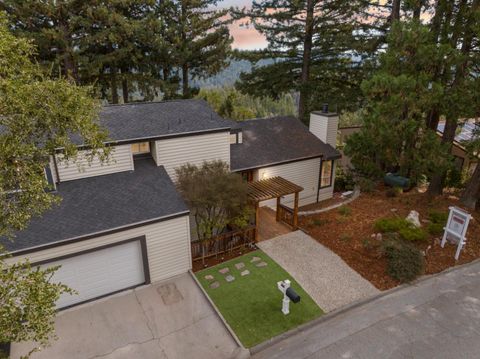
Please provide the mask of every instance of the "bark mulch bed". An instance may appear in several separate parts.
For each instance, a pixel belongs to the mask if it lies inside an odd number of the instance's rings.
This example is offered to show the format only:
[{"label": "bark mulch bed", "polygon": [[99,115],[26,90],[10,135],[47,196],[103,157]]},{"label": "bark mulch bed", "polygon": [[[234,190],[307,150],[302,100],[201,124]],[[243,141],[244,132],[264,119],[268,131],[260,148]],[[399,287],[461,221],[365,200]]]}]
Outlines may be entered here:
[{"label": "bark mulch bed", "polygon": [[[426,194],[413,190],[393,198],[386,197],[386,188],[382,186],[371,193],[362,193],[360,197],[346,206],[351,209],[351,213],[343,214],[337,209],[322,213],[300,218],[300,226],[315,239],[336,253],[349,265],[379,289],[384,291],[400,284],[386,274],[386,260],[382,256],[380,248],[381,241],[371,237],[374,232],[374,223],[377,219],[397,216],[405,218],[412,209],[419,212],[421,221],[427,219],[429,210],[435,210],[448,212],[448,206],[456,206],[461,207],[458,198],[452,195],[445,195],[430,201]],[[440,247],[441,236],[429,236],[428,241],[415,244],[419,249],[425,252],[426,267],[425,274],[437,273],[456,265],[468,263],[480,257],[480,211],[468,211],[473,217],[469,225],[466,243],[458,261],[453,260],[457,245],[447,243],[444,249]],[[425,227],[427,223],[421,223]]]},{"label": "bark mulch bed", "polygon": [[334,205],[341,203],[346,200],[346,198],[342,198],[341,193],[337,192],[335,192],[332,198],[316,203],[311,204],[299,207],[299,211],[308,211],[322,209]]},{"label": "bark mulch bed", "polygon": [[192,263],[192,271],[195,272],[214,266],[218,264],[235,258],[256,250],[259,249],[255,246],[251,247],[246,245],[244,248],[238,249],[214,256],[207,258],[206,257],[203,263],[202,260],[197,260]]}]

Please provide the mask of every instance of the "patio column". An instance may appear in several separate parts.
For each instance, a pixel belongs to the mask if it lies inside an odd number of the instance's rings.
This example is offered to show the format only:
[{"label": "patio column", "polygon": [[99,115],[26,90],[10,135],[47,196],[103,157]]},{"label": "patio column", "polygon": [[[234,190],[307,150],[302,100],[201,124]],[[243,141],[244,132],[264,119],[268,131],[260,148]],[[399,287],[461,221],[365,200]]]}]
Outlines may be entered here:
[{"label": "patio column", "polygon": [[258,242],[258,232],[259,214],[259,202],[257,201],[255,201],[255,242]]},{"label": "patio column", "polygon": [[294,206],[293,221],[293,228],[294,230],[298,229],[298,214],[299,196],[299,192],[295,192]]},{"label": "patio column", "polygon": [[276,209],[276,220],[277,222],[280,221],[280,212],[279,208],[280,208],[281,199],[282,198],[278,197],[277,198],[276,204],[277,202]]}]

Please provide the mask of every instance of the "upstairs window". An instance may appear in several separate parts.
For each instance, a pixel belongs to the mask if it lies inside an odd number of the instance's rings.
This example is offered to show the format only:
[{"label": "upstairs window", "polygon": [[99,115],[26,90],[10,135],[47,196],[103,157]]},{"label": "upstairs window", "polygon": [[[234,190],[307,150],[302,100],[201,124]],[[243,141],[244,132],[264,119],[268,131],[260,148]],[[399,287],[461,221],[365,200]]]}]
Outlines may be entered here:
[{"label": "upstairs window", "polygon": [[327,161],[321,161],[321,168],[320,172],[321,176],[320,181],[320,188],[324,188],[329,187],[332,185],[333,170],[333,163],[332,159]]},{"label": "upstairs window", "polygon": [[143,154],[150,153],[150,146],[149,142],[141,142],[139,143],[135,143],[131,145],[132,154],[134,155],[138,155]]}]

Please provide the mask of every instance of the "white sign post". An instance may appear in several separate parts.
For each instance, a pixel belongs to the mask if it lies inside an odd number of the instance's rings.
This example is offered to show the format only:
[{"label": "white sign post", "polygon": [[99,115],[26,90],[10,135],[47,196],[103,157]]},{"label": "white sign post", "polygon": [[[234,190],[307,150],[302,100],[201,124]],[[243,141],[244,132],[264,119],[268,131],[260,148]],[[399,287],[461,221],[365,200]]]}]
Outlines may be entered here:
[{"label": "white sign post", "polygon": [[291,282],[288,280],[283,280],[285,281],[281,281],[277,282],[277,286],[280,291],[284,294],[282,302],[282,312],[285,316],[289,314],[289,308],[290,300],[288,296],[287,295],[287,289],[291,287],[290,286]]},{"label": "white sign post", "polygon": [[447,240],[447,237],[454,237],[452,238],[458,241],[457,249],[455,255],[455,260],[458,260],[461,251],[466,241],[466,237],[465,237],[471,216],[470,214],[456,207],[449,207],[450,211],[446,227],[444,227],[444,234],[442,239],[441,246],[443,248]]}]

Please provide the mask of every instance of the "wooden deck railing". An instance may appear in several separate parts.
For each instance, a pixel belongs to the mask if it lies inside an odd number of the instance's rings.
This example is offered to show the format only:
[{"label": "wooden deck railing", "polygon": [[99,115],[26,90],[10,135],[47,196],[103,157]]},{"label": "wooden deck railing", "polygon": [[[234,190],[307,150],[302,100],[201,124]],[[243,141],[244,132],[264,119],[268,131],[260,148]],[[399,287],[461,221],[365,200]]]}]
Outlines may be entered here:
[{"label": "wooden deck railing", "polygon": [[290,226],[294,227],[294,213],[293,209],[281,204],[277,207],[278,215],[278,220],[283,222]]},{"label": "wooden deck railing", "polygon": [[221,254],[230,252],[236,249],[244,247],[248,245],[253,245],[255,242],[256,225],[252,225],[240,230],[223,233],[221,235],[205,241],[197,241],[191,242],[191,246],[192,260],[195,261],[202,260],[202,258],[207,258]]}]

